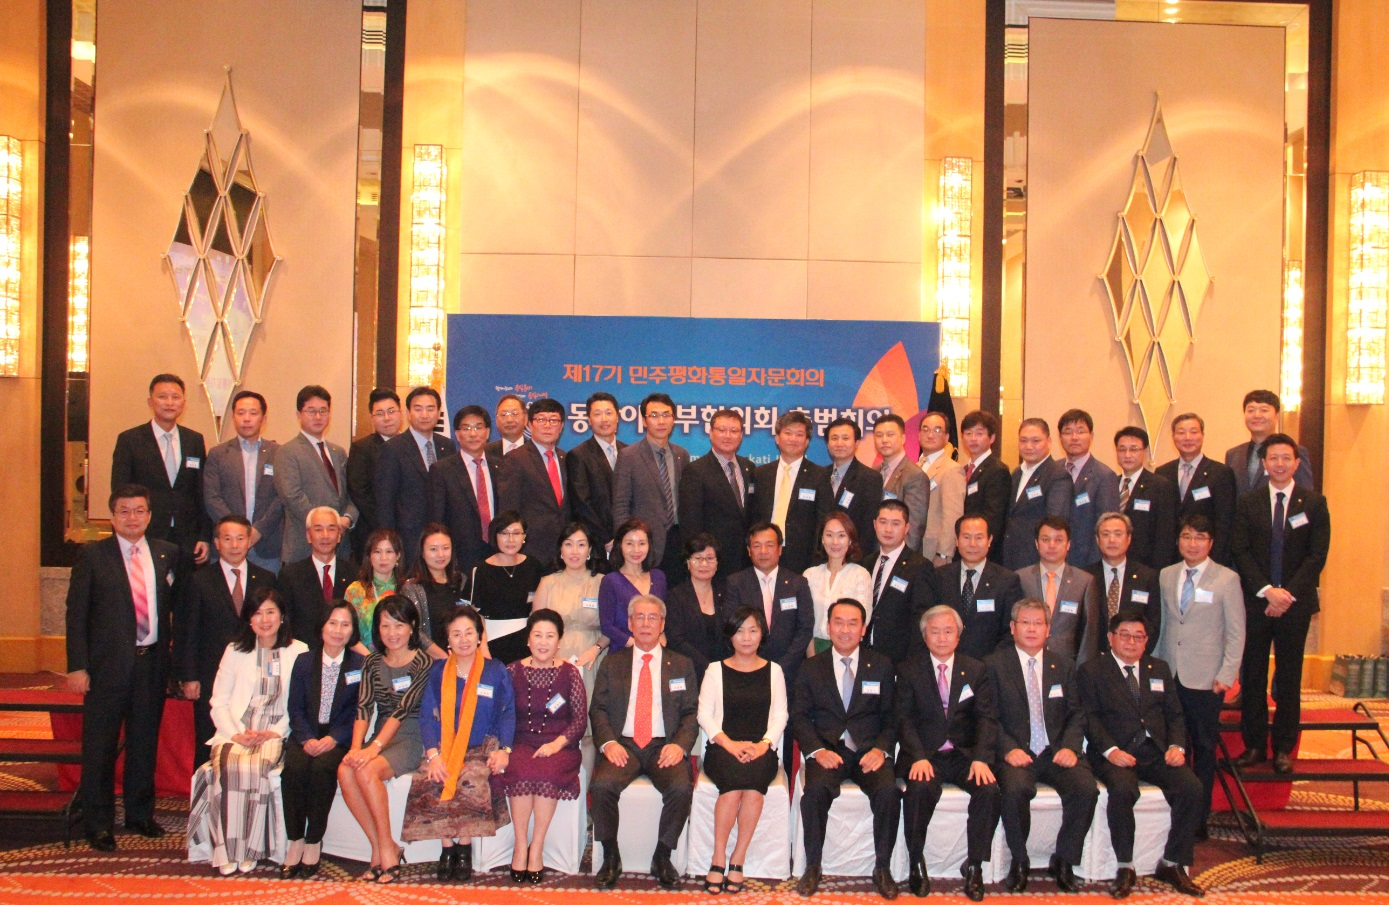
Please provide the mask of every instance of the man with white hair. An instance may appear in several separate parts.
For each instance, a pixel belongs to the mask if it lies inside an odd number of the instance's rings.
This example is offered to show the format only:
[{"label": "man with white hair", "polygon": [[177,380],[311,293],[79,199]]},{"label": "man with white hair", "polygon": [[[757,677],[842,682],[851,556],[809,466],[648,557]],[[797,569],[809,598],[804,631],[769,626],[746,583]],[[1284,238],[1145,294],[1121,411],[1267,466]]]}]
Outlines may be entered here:
[{"label": "man with white hair", "polygon": [[276,585],[286,605],[286,618],[290,623],[293,637],[306,643],[315,642],[321,614],[331,601],[342,597],[347,587],[355,578],[355,564],[339,553],[342,530],[339,513],[331,507],[321,506],[309,510],[305,520],[305,533],[311,551],[308,557],[284,565],[279,573]]}]

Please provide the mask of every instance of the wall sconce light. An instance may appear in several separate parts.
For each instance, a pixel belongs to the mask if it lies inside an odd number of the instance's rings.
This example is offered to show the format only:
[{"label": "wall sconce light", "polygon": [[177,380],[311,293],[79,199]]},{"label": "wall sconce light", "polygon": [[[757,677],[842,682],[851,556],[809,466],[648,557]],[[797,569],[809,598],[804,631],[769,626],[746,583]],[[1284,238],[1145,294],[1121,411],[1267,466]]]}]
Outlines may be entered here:
[{"label": "wall sconce light", "polygon": [[23,155],[21,141],[16,138],[0,135],[0,376],[19,376],[21,325],[20,298],[22,241],[21,230]]},{"label": "wall sconce light", "polygon": [[432,386],[437,388],[441,385],[444,343],[445,225],[447,169],[443,145],[415,145],[413,151],[413,185],[411,199],[412,220],[410,254],[410,297],[408,347],[408,381],[413,386]]},{"label": "wall sconce light", "polygon": [[951,157],[942,160],[939,182],[939,203],[938,274],[936,292],[938,320],[941,328],[940,347],[941,362],[949,367],[952,390],[956,395],[965,396],[969,391],[970,323],[972,300],[971,274],[972,236],[972,159]]},{"label": "wall sconce light", "polygon": [[1300,408],[1302,385],[1303,323],[1303,306],[1304,298],[1302,265],[1301,261],[1289,260],[1285,265],[1282,324],[1283,330],[1281,364],[1280,398],[1285,408]]},{"label": "wall sconce light", "polygon": [[88,359],[89,339],[88,322],[90,283],[90,238],[85,236],[74,236],[71,241],[69,280],[68,348],[68,371],[82,373],[88,372]]},{"label": "wall sconce light", "polygon": [[1383,404],[1385,400],[1386,352],[1386,311],[1389,307],[1389,172],[1367,172],[1353,175],[1350,188],[1350,256],[1349,301],[1346,331],[1347,353],[1345,392],[1347,404]]}]

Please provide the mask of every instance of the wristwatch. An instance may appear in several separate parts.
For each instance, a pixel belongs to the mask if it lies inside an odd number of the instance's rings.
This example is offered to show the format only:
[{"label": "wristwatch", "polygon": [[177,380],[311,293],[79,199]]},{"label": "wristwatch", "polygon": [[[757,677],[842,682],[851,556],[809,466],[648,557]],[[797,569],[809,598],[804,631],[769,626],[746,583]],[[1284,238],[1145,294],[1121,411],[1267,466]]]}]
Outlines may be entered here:
[{"label": "wristwatch", "polygon": [[507,753],[509,756],[512,752],[512,748],[507,746],[499,747],[499,751]]}]

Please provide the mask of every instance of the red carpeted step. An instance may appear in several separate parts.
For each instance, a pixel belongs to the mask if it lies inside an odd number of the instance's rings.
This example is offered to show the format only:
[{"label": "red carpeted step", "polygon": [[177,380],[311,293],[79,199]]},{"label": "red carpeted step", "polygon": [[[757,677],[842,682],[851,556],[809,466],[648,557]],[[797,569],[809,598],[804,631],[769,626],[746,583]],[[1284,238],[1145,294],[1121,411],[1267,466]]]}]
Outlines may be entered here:
[{"label": "red carpeted step", "polygon": [[11,815],[42,814],[58,814],[63,812],[72,798],[72,793],[44,791],[0,791],[0,813]]},{"label": "red carpeted step", "polygon": [[0,711],[76,712],[80,712],[82,707],[82,696],[64,690],[52,689],[0,689]]},{"label": "red carpeted step", "polygon": [[9,762],[36,762],[81,763],[81,740],[27,739],[0,739],[0,761]]},{"label": "red carpeted step", "polygon": [[1298,832],[1344,835],[1373,834],[1389,833],[1389,811],[1337,811],[1284,810],[1258,814],[1266,832],[1291,834]]},{"label": "red carpeted step", "polygon": [[1326,781],[1389,782],[1389,764],[1372,758],[1355,759],[1293,759],[1293,773],[1282,774],[1274,773],[1271,762],[1267,761],[1247,767],[1240,767],[1240,777],[1245,783],[1258,782]]}]

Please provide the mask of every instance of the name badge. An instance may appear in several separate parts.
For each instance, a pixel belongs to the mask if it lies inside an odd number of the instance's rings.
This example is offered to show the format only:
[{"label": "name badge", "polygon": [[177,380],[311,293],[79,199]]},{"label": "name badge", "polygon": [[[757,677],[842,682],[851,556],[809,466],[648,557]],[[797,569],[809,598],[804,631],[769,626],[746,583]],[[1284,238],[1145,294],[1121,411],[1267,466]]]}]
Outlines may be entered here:
[{"label": "name badge", "polygon": [[263,476],[274,476],[274,468],[273,464],[266,464],[263,468]]},{"label": "name badge", "polygon": [[1133,502],[1134,510],[1140,512],[1148,512],[1151,508],[1151,501],[1144,499],[1135,499]]},{"label": "name badge", "polygon": [[995,611],[995,602],[993,598],[976,599],[976,610],[980,613],[991,613]]},{"label": "name badge", "polygon": [[816,492],[814,488],[800,488],[798,492],[798,499],[801,501],[807,501],[814,502],[816,498]]},{"label": "name badge", "polygon": [[1201,486],[1203,487],[1194,488],[1191,492],[1193,499],[1198,500],[1205,500],[1211,498],[1211,492],[1209,486]]},{"label": "name badge", "polygon": [[1133,590],[1131,593],[1131,602],[1143,604],[1148,604],[1150,597],[1149,592],[1140,590]]},{"label": "name badge", "polygon": [[894,576],[889,583],[891,588],[901,592],[906,592],[908,589],[908,581],[900,576]]},{"label": "name badge", "polygon": [[362,672],[360,669],[346,672],[344,676],[344,683],[349,686],[359,684],[362,677]]},{"label": "name badge", "polygon": [[755,491],[755,484],[749,481],[746,485],[746,493],[751,496]]},{"label": "name badge", "polygon": [[1087,505],[1090,503],[1090,497],[1088,491],[1075,495],[1074,504],[1077,507]]},{"label": "name badge", "polygon": [[1298,513],[1288,518],[1287,525],[1292,528],[1299,528],[1308,524],[1308,519],[1305,513]]},{"label": "name badge", "polygon": [[535,593],[534,591],[528,592],[527,597],[527,603],[530,604],[534,602],[535,597]]},{"label": "name badge", "polygon": [[408,690],[411,686],[412,682],[412,678],[408,675],[398,677],[392,680],[392,690],[398,693],[402,693]]},{"label": "name badge", "polygon": [[1199,589],[1195,589],[1195,601],[1202,603],[1214,603],[1214,596],[1211,590],[1197,588]]},{"label": "name badge", "polygon": [[888,491],[884,491],[883,495],[883,499],[889,499],[894,500],[898,499],[897,494]]},{"label": "name badge", "polygon": [[861,684],[862,693],[866,695],[880,695],[880,682],[864,680]]},{"label": "name badge", "polygon": [[1035,485],[1026,489],[1026,497],[1029,499],[1038,499],[1042,497],[1043,493],[1041,487]]},{"label": "name badge", "polygon": [[1150,691],[1156,693],[1160,693],[1164,692],[1164,680],[1156,678],[1154,678],[1149,681],[1150,687]]},{"label": "name badge", "polygon": [[970,495],[976,493],[979,489],[977,481],[973,483],[970,483],[967,487],[966,495]]},{"label": "name badge", "polygon": [[670,692],[682,692],[686,690],[686,682],[684,677],[670,679],[668,685]]},{"label": "name badge", "polygon": [[781,598],[779,601],[780,608],[782,611],[793,610],[797,609],[797,598],[793,597],[789,597],[787,598]]},{"label": "name badge", "polygon": [[1063,601],[1060,605],[1060,611],[1065,614],[1078,614],[1078,602],[1070,601]]},{"label": "name badge", "polygon": [[588,609],[599,609],[599,602],[597,597],[584,597],[582,600],[582,607]]},{"label": "name badge", "polygon": [[546,704],[546,709],[552,714],[556,713],[565,705],[565,698],[560,694],[556,693]]},{"label": "name badge", "polygon": [[1048,698],[1060,698],[1064,697],[1062,684],[1053,684],[1049,689]]},{"label": "name badge", "polygon": [[850,506],[855,496],[853,492],[846,490],[842,491],[838,501],[838,505],[846,508]]},{"label": "name badge", "polygon": [[493,698],[493,687],[486,684],[478,684],[477,693],[479,697],[489,699]]},{"label": "name badge", "polygon": [[185,463],[185,467],[194,470],[200,469],[201,463],[201,459],[198,457],[187,457]]},{"label": "name badge", "polygon": [[280,663],[278,659],[274,659],[268,665],[269,676],[278,677],[280,674]]},{"label": "name badge", "polygon": [[961,703],[973,697],[974,693],[967,683],[962,689],[958,700]]}]

